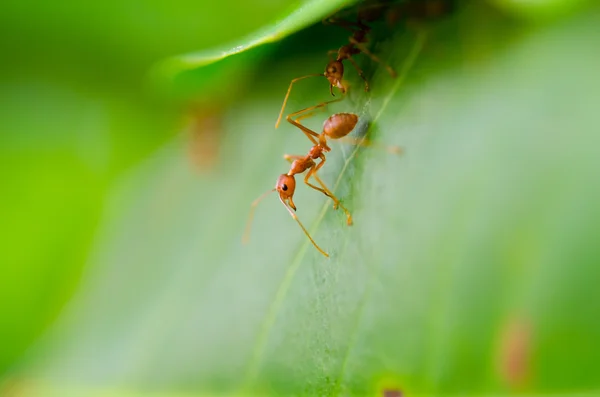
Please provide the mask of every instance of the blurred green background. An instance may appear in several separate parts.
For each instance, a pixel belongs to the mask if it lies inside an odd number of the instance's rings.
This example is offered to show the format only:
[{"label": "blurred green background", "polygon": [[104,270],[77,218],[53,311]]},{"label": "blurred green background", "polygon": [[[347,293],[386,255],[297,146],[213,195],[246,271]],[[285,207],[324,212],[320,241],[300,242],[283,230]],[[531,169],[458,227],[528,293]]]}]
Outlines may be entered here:
[{"label": "blurred green background", "polygon": [[144,2],[111,1],[98,3],[7,1],[0,4],[0,24],[3,30],[0,40],[3,61],[1,65],[1,107],[2,133],[0,137],[3,188],[1,214],[3,222],[1,259],[2,271],[0,333],[4,342],[0,362],[0,371],[5,371],[37,334],[55,315],[77,284],[99,224],[99,219],[107,194],[118,176],[154,151],[177,131],[177,110],[149,90],[146,75],[153,64],[166,56],[225,43],[259,28],[295,5],[271,1],[223,3],[189,1],[173,2],[160,1]]},{"label": "blurred green background", "polygon": [[[316,131],[331,112],[355,112],[362,118],[356,133],[370,132],[379,142],[404,146],[403,157],[336,144],[321,174],[353,213],[356,224],[350,229],[326,199],[297,182],[298,215],[331,258],[325,260],[310,244],[274,196],[259,206],[248,246],[240,242],[250,203],[288,169],[283,153],[304,154],[311,144],[291,126],[272,128],[290,78],[324,70],[327,51],[344,44],[348,33],[319,21],[348,2],[255,2],[125,1],[90,4],[4,1],[0,6],[0,86],[0,178],[0,396],[382,395],[385,390],[400,390],[407,395],[600,394],[600,295],[595,287],[600,279],[600,116],[595,108],[600,101],[600,10],[593,2],[560,0],[533,2],[510,0],[458,2],[454,11],[443,18],[386,24],[385,17],[375,23],[373,50],[393,65],[400,76],[394,80],[378,65],[357,55],[374,89],[365,94],[353,69],[346,67],[353,88],[348,98],[305,122]],[[330,98],[324,78],[298,83],[288,106],[290,112]],[[223,50],[266,42],[240,54],[223,57]]]}]

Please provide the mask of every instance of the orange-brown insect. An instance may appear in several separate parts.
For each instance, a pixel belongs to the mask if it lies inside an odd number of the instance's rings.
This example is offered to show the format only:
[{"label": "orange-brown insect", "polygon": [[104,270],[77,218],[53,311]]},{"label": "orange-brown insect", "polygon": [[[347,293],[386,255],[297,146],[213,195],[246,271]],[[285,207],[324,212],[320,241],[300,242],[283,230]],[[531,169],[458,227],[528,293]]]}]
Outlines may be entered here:
[{"label": "orange-brown insect", "polygon": [[[324,73],[318,74],[311,74],[293,79],[290,84],[282,105],[275,127],[278,128],[294,83],[309,77],[324,76],[329,82],[331,95],[334,95],[333,88],[337,87],[344,95],[347,90],[347,84],[343,81],[344,71],[343,61],[347,60],[355,68],[365,84],[365,91],[369,91],[369,85],[362,70],[353,59],[352,56],[362,52],[374,61],[384,65],[392,77],[396,77],[396,73],[393,68],[386,64],[378,57],[367,49],[366,44],[368,42],[367,36],[371,28],[362,22],[359,14],[357,22],[352,22],[330,18],[323,21],[329,23],[338,25],[350,31],[352,34],[349,38],[349,44],[343,45],[337,50],[330,50],[328,54],[330,61],[327,65]],[[331,56],[337,52],[336,58]]]},{"label": "orange-brown insect", "polygon": [[[338,113],[331,116],[324,122],[321,134],[317,133],[301,124],[300,120],[312,115],[315,109],[323,107],[332,102],[339,101],[338,99],[307,108],[291,114],[286,117],[287,121],[302,130],[309,140],[314,144],[305,156],[299,155],[284,155],[285,159],[292,163],[287,174],[280,175],[274,188],[264,193],[252,203],[248,223],[243,241],[248,241],[250,226],[254,211],[259,202],[272,192],[277,191],[281,202],[300,226],[317,250],[327,257],[330,256],[319,247],[295,214],[296,206],[293,200],[296,184],[295,175],[308,171],[303,181],[310,187],[322,193],[333,200],[333,209],[342,208],[346,215],[348,226],[353,223],[351,214],[317,175],[318,171],[322,168],[326,161],[325,153],[331,150],[327,143],[328,139],[342,140],[355,145],[370,146],[372,142],[346,137],[354,128],[358,121],[358,115],[351,113]],[[310,181],[311,176],[317,182],[319,186],[312,185]],[[392,151],[398,153],[400,149],[393,146]],[[306,113],[296,119],[292,118],[304,113]],[[317,164],[316,160],[320,160]]]},{"label": "orange-brown insect", "polygon": [[405,21],[409,26],[436,19],[452,12],[455,7],[455,0],[409,0],[396,4],[391,5],[387,8],[385,19],[389,25],[394,25],[401,21]]}]

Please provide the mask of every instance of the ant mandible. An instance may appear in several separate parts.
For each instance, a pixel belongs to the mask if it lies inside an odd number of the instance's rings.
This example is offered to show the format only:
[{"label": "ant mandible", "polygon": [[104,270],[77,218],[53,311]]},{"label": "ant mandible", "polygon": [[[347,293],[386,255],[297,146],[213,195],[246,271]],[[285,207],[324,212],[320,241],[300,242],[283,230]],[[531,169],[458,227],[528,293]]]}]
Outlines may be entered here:
[{"label": "ant mandible", "polygon": [[[256,206],[267,196],[271,193],[277,191],[281,202],[286,208],[292,217],[299,225],[311,242],[322,255],[330,257],[325,251],[318,246],[295,214],[297,208],[293,200],[296,184],[295,175],[308,171],[304,179],[305,184],[332,199],[334,209],[341,208],[345,212],[347,225],[352,225],[353,221],[349,211],[331,191],[320,178],[317,174],[326,162],[325,153],[331,151],[326,139],[334,139],[361,146],[372,146],[369,140],[346,137],[354,128],[358,121],[358,115],[351,113],[338,113],[331,116],[324,122],[321,134],[317,133],[301,124],[301,120],[311,116],[317,108],[323,107],[330,103],[342,100],[336,99],[295,112],[286,117],[287,121],[302,130],[309,140],[314,144],[305,156],[299,155],[284,155],[285,159],[292,163],[288,173],[280,175],[277,180],[274,188],[264,193],[252,203],[249,217],[244,238],[244,242],[248,240],[251,223]],[[398,153],[402,150],[397,147],[388,147],[389,152]],[[321,187],[313,185],[309,180],[312,176]],[[300,116],[294,120],[294,116]],[[316,160],[320,160],[317,164]]]},{"label": "ant mandible", "polygon": [[[385,63],[378,57],[367,49],[366,44],[368,41],[367,36],[371,29],[370,27],[361,21],[360,13],[356,22],[351,22],[333,18],[324,19],[325,23],[335,24],[345,29],[349,30],[352,34],[349,38],[349,44],[343,45],[337,50],[329,50],[328,54],[330,61],[327,65],[324,73],[316,74],[311,74],[296,78],[291,81],[282,105],[275,127],[278,128],[280,123],[290,94],[294,83],[309,77],[323,76],[329,81],[330,85],[329,87],[331,95],[334,96],[333,88],[337,87],[344,95],[347,91],[347,84],[343,81],[344,71],[343,61],[347,59],[357,71],[359,75],[365,84],[365,91],[369,91],[369,85],[362,70],[354,60],[352,56],[362,52],[376,62],[380,63],[386,67],[392,78],[396,78],[396,73],[394,69]],[[331,57],[334,53],[338,53],[336,58]]]}]

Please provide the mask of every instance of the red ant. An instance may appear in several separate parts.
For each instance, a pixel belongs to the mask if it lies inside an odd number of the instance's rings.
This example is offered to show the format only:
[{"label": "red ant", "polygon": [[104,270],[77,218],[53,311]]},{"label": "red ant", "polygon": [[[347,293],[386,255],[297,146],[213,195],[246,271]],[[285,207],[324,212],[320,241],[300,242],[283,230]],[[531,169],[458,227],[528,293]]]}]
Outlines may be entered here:
[{"label": "red ant", "polygon": [[[367,49],[365,44],[368,42],[367,35],[372,29],[361,21],[361,16],[359,15],[356,23],[332,18],[325,19],[323,23],[329,23],[338,25],[350,31],[353,35],[349,37],[349,44],[343,45],[337,50],[329,50],[328,54],[330,61],[327,65],[324,73],[318,74],[311,74],[293,79],[290,84],[282,105],[275,127],[278,128],[294,83],[305,78],[320,76],[324,76],[330,83],[330,92],[332,96],[334,95],[333,88],[337,87],[344,95],[347,91],[347,83],[343,81],[344,69],[343,61],[348,60],[357,71],[359,75],[365,84],[365,91],[369,91],[369,85],[362,70],[353,59],[352,56],[362,52],[374,61],[384,65],[392,77],[396,78],[396,73],[392,67],[386,64],[378,57]],[[337,58],[331,57],[337,52]]]},{"label": "red ant", "polygon": [[[274,188],[264,193],[252,203],[249,217],[243,241],[248,241],[250,226],[256,206],[269,194],[276,191],[279,193],[279,198],[290,214],[297,222],[312,243],[324,256],[329,257],[327,253],[318,246],[295,214],[296,208],[293,200],[296,184],[295,175],[308,171],[303,181],[310,187],[321,192],[334,201],[333,209],[342,208],[346,215],[348,226],[353,225],[352,217],[348,209],[343,206],[340,201],[323,182],[317,174],[326,162],[325,153],[332,150],[327,144],[327,139],[334,139],[346,141],[352,144],[363,146],[372,146],[370,141],[346,137],[354,128],[358,121],[358,115],[351,113],[338,113],[331,116],[324,122],[321,134],[317,133],[301,124],[300,120],[312,116],[314,110],[342,99],[336,99],[292,113],[286,117],[287,121],[300,129],[314,145],[308,152],[306,156],[298,155],[284,155],[285,159],[292,163],[287,174],[280,175]],[[400,153],[400,147],[389,147],[389,152]],[[321,187],[313,185],[309,180],[312,176]],[[306,113],[294,120],[293,117]],[[319,158],[320,162],[315,162]]]}]

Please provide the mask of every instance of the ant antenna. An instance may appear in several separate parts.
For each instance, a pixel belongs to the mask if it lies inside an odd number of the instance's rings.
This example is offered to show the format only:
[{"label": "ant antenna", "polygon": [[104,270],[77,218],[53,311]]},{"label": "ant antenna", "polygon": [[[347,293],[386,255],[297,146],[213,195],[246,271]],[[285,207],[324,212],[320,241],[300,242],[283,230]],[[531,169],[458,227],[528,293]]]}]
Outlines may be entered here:
[{"label": "ant antenna", "polygon": [[[249,236],[252,222],[255,210],[258,204],[271,193],[277,190],[275,189],[271,189],[260,196],[251,204],[251,208],[246,227],[242,241],[245,245],[249,240]],[[306,229],[300,221],[294,212],[284,200],[280,196],[280,200],[286,208],[292,217],[299,225],[309,239],[318,251],[326,257],[330,257],[324,250],[320,248],[312,238]]]},{"label": "ant antenna", "polygon": [[280,197],[280,200],[282,203],[286,208],[290,214],[296,221],[302,229],[306,235],[318,251],[326,257],[330,257],[329,256],[324,250],[320,248],[312,238],[308,232],[300,221],[297,216],[294,212],[284,200]]},{"label": "ant antenna", "polygon": [[312,74],[293,79],[290,83],[289,87],[283,102],[281,110],[279,116],[275,125],[275,128],[278,128],[281,121],[282,116],[287,103],[287,101],[291,92],[293,84],[298,81],[306,78],[313,77],[321,76],[325,76],[324,72],[319,74]]},{"label": "ant antenna", "polygon": [[247,223],[243,237],[242,241],[244,245],[245,244],[249,241],[249,237],[250,233],[251,225],[253,218],[255,210],[258,204],[271,193],[277,190],[274,188],[264,193],[255,200],[252,202],[251,207]]}]

